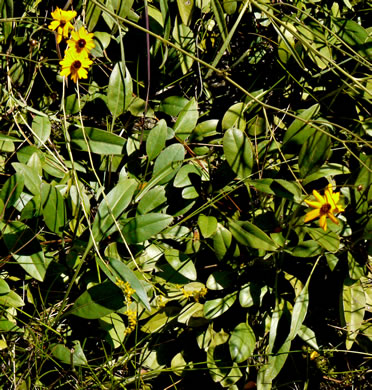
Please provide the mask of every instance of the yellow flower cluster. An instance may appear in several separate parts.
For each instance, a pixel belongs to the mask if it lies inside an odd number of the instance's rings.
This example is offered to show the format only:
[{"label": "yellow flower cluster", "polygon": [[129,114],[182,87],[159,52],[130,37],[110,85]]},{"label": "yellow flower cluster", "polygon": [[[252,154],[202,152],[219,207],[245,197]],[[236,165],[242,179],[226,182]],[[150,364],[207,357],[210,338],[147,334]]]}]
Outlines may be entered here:
[{"label": "yellow flower cluster", "polygon": [[79,31],[75,31],[71,21],[77,15],[76,11],[64,11],[57,7],[55,11],[51,13],[53,20],[48,27],[50,29],[57,32],[57,36],[56,40],[58,45],[62,40],[62,38],[67,39],[70,31],[72,30],[70,38],[67,41],[68,47],[65,52],[64,59],[59,63],[62,67],[61,76],[70,76],[72,80],[76,83],[78,79],[87,78],[88,73],[87,70],[92,63],[89,57],[89,53],[95,46],[93,39],[94,34],[89,32],[82,26]]},{"label": "yellow flower cluster", "polygon": [[128,319],[128,326],[125,330],[125,333],[126,335],[131,333],[135,328],[137,323],[137,312],[133,310],[130,310],[128,309],[125,314],[127,315]]},{"label": "yellow flower cluster", "polygon": [[183,287],[181,287],[181,291],[184,297],[188,299],[188,298],[193,297],[196,302],[199,302],[200,298],[204,298],[208,291],[207,288],[204,287],[198,290],[186,289]]},{"label": "yellow flower cluster", "polygon": [[122,290],[124,294],[127,306],[126,316],[128,317],[128,326],[125,331],[126,335],[130,333],[135,329],[137,322],[137,312],[133,310],[129,309],[130,304],[131,306],[132,300],[131,296],[135,293],[135,289],[134,289],[130,286],[129,282],[125,282],[122,280],[118,279],[116,283]]}]

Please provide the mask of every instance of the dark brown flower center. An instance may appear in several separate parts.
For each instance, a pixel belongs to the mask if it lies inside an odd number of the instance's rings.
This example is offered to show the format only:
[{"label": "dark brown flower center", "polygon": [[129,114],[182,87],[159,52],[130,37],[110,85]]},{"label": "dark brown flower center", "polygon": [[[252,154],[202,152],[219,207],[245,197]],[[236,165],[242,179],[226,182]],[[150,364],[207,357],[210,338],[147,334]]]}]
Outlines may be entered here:
[{"label": "dark brown flower center", "polygon": [[324,215],[325,214],[326,214],[330,211],[331,207],[331,205],[327,203],[325,205],[324,203],[320,209],[320,213]]},{"label": "dark brown flower center", "polygon": [[65,26],[66,22],[65,20],[60,20],[60,25],[61,27]]},{"label": "dark brown flower center", "polygon": [[76,44],[79,49],[83,49],[85,47],[86,43],[87,42],[83,39],[79,39],[77,42],[77,44]]},{"label": "dark brown flower center", "polygon": [[78,70],[82,65],[80,61],[78,60],[77,60],[73,62],[72,67],[76,70]]}]

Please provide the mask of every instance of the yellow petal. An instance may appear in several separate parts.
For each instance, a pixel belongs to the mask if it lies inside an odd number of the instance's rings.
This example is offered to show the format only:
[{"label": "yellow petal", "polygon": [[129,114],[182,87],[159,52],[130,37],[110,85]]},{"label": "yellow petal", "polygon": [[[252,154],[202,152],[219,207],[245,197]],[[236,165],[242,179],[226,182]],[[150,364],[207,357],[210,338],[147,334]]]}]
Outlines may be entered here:
[{"label": "yellow petal", "polygon": [[315,201],[313,201],[305,200],[305,203],[314,208],[319,208],[319,209],[321,208],[323,204],[319,202]]},{"label": "yellow petal", "polygon": [[51,22],[48,27],[51,30],[56,30],[59,26],[60,23],[58,23],[60,22],[55,20]]},{"label": "yellow petal", "polygon": [[333,211],[336,207],[336,205],[333,198],[333,195],[330,191],[329,192],[327,188],[325,191],[325,197],[327,202],[331,207],[331,208]]},{"label": "yellow petal", "polygon": [[314,196],[322,205],[326,203],[325,199],[315,190],[313,190],[313,194]]},{"label": "yellow petal", "polygon": [[312,210],[306,214],[304,221],[305,223],[317,218],[320,216],[320,210],[321,209],[317,208],[313,210]]},{"label": "yellow petal", "polygon": [[339,222],[337,218],[331,213],[328,213],[328,216],[334,223],[339,224]]},{"label": "yellow petal", "polygon": [[327,221],[326,216],[325,214],[321,216],[319,220],[319,224],[324,231],[328,230],[327,229]]}]

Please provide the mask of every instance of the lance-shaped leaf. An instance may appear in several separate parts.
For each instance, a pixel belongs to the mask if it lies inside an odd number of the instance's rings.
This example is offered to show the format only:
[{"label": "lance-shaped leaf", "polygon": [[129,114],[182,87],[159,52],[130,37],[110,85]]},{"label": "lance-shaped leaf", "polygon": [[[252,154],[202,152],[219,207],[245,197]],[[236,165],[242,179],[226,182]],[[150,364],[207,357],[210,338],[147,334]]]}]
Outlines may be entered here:
[{"label": "lance-shaped leaf", "polygon": [[[135,273],[124,263],[118,260],[111,258],[109,258],[110,267],[103,268],[109,278],[115,283],[121,280],[129,283],[130,285],[135,291],[133,295],[136,301],[142,303],[145,308],[149,311],[151,310],[148,298],[144,287],[141,281],[137,277]],[[110,273],[106,272],[107,269],[109,269]]]},{"label": "lance-shaped leaf", "polygon": [[317,131],[306,140],[301,149],[299,156],[299,162],[300,173],[303,178],[317,171],[329,157],[330,153],[331,143],[330,137],[326,134],[319,131]]},{"label": "lance-shaped leaf", "polygon": [[47,183],[42,183],[41,188],[41,201],[43,213],[43,217],[46,224],[49,229],[53,232],[58,234],[62,234],[63,229],[67,222],[67,214],[64,199],[61,194],[57,188]]},{"label": "lance-shaped leaf", "polygon": [[246,323],[239,323],[234,329],[231,333],[231,336],[229,340],[229,347],[232,360],[238,363],[240,363],[248,359],[252,354],[255,347],[256,338],[254,333],[251,327]]},{"label": "lance-shaped leaf", "polygon": [[150,132],[147,138],[146,143],[146,153],[149,159],[152,160],[158,156],[160,152],[164,149],[166,141],[167,135],[167,125],[164,119],[161,119],[157,124]]},{"label": "lance-shaped leaf", "polygon": [[256,249],[261,249],[271,251],[275,251],[279,246],[265,233],[255,225],[247,221],[236,221],[229,218],[229,229],[236,240],[240,243]]},{"label": "lance-shaped leaf", "polygon": [[223,140],[223,149],[228,163],[237,176],[242,179],[247,178],[251,174],[253,165],[253,150],[252,145],[249,139],[240,129],[233,128],[226,131]]},{"label": "lance-shaped leaf", "polygon": [[98,242],[105,237],[113,226],[115,222],[126,209],[130,203],[137,187],[137,182],[132,179],[125,179],[119,181],[117,185],[103,198],[99,206],[92,228],[93,236],[96,242]]},{"label": "lance-shaped leaf", "polygon": [[366,300],[366,296],[363,288],[359,280],[357,281],[347,278],[344,282],[343,288],[342,303],[343,315],[346,326],[347,333],[346,346],[347,349],[350,350],[357,336],[362,325],[365,313]]},{"label": "lance-shaped leaf", "polygon": [[109,83],[107,93],[107,105],[112,115],[116,117],[127,111],[129,105],[132,98],[133,88],[132,79],[128,70],[123,64],[122,62],[118,62],[114,67],[109,79]]},{"label": "lance-shaped leaf", "polygon": [[301,145],[315,132],[315,128],[309,123],[312,118],[318,113],[319,109],[319,104],[314,104],[314,105],[305,110],[298,115],[296,119],[292,122],[287,131],[285,132],[283,142],[283,146],[288,147],[294,146],[295,150],[297,145]]},{"label": "lance-shaped leaf", "polygon": [[237,296],[236,292],[229,294],[222,298],[218,298],[213,300],[206,301],[204,305],[204,312],[205,318],[209,319],[213,319],[218,317],[222,315],[224,313],[233,305],[236,300]]},{"label": "lance-shaped leaf", "polygon": [[123,152],[123,148],[126,142],[125,139],[115,134],[106,131],[91,127],[87,127],[83,129],[85,130],[80,129],[76,130],[71,133],[71,142],[79,149],[83,151],[90,151],[90,152],[102,155],[121,155]]},{"label": "lance-shaped leaf", "polygon": [[2,187],[0,193],[0,198],[5,206],[8,207],[12,206],[16,203],[20,196],[23,190],[24,186],[24,175],[17,173],[8,178]]},{"label": "lance-shaped leaf", "polygon": [[37,280],[43,281],[45,276],[47,265],[46,267],[44,256],[40,244],[32,230],[26,225],[18,221],[8,222],[5,228],[3,237],[6,247],[20,266],[30,275]]},{"label": "lance-shaped leaf", "polygon": [[192,98],[188,104],[184,107],[180,113],[174,126],[174,130],[176,135],[179,139],[184,140],[190,136],[196,125],[199,117],[198,111],[198,107],[195,98]]},{"label": "lance-shaped leaf", "polygon": [[143,215],[139,215],[133,218],[126,220],[121,222],[123,226],[121,231],[125,238],[128,244],[133,243],[138,243],[143,242],[147,240],[155,235],[159,233],[172,223],[173,217],[169,215],[165,214],[157,213],[150,213]]},{"label": "lance-shaped leaf", "polygon": [[197,280],[197,272],[195,266],[192,261],[188,256],[173,248],[170,248],[165,251],[165,258],[172,268],[179,273],[185,277],[191,280]]},{"label": "lance-shaped leaf", "polygon": [[120,288],[110,281],[106,281],[106,282],[96,285],[90,288],[77,298],[72,308],[68,313],[87,319],[97,319],[119,310],[125,307],[124,296]]}]

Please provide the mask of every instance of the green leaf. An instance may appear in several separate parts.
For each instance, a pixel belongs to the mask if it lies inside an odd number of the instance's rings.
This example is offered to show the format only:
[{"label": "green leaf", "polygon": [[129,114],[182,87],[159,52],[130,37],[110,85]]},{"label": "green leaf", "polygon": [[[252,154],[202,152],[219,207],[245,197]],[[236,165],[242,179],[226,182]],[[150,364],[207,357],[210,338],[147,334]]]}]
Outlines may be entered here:
[{"label": "green leaf", "polygon": [[313,105],[299,114],[297,118],[293,121],[287,130],[284,135],[283,144],[283,148],[285,145],[287,152],[287,148],[291,147],[295,148],[299,145],[301,145],[315,132],[315,128],[310,125],[309,122],[318,112],[320,107],[318,103]]},{"label": "green leaf", "polygon": [[93,236],[96,242],[98,242],[105,238],[108,233],[113,226],[115,222],[126,209],[130,203],[137,187],[137,182],[133,179],[124,179],[119,181],[117,185],[103,198],[100,204],[95,218],[93,223],[92,230]]},{"label": "green leaf", "polygon": [[314,349],[318,351],[319,349],[319,347],[317,343],[316,336],[313,330],[304,325],[302,325],[298,331],[297,333],[299,337]]},{"label": "green leaf", "polygon": [[87,25],[87,30],[89,31],[93,31],[98,21],[102,11],[101,11],[100,7],[96,6],[93,2],[88,2],[86,10],[85,21]]},{"label": "green leaf", "polygon": [[104,50],[109,46],[111,39],[111,35],[108,33],[99,31],[95,31],[94,34],[94,41],[95,47],[91,50],[90,54],[94,57],[103,57],[104,55]]},{"label": "green leaf", "polygon": [[197,272],[195,267],[191,259],[186,255],[177,250],[172,248],[168,248],[164,253],[166,260],[173,269],[185,277],[190,280],[197,280]]},{"label": "green leaf", "polygon": [[181,16],[182,23],[187,26],[190,24],[193,11],[194,7],[194,0],[177,0],[177,4],[180,16]]},{"label": "green leaf", "polygon": [[5,141],[18,142],[22,142],[22,141],[12,136],[11,136],[4,134],[0,134],[0,142]]},{"label": "green leaf", "polygon": [[161,119],[153,129],[151,129],[146,141],[146,153],[150,161],[157,157],[162,150],[164,149],[166,141],[167,135],[167,125],[165,120]]},{"label": "green leaf", "polygon": [[300,151],[298,163],[299,163],[300,173],[303,178],[317,171],[329,157],[330,153],[331,145],[331,140],[328,135],[319,131],[316,131],[306,140],[302,147]]},{"label": "green leaf", "polygon": [[222,298],[218,298],[213,300],[206,301],[204,305],[204,312],[205,318],[209,319],[213,319],[218,317],[220,316],[228,310],[234,303],[237,297],[237,293],[235,292],[230,294],[229,294]]},{"label": "green leaf", "polygon": [[107,93],[107,105],[111,113],[115,118],[127,111],[129,105],[132,98],[133,90],[132,79],[128,70],[121,61],[115,65],[113,70],[110,76],[109,81]]},{"label": "green leaf", "polygon": [[34,195],[40,195],[42,181],[37,171],[31,167],[27,165],[20,163],[12,163],[12,165],[16,172],[24,177],[24,184],[29,191]]},{"label": "green leaf", "polygon": [[223,9],[221,5],[219,0],[211,0],[211,4],[214,15],[223,41],[226,41],[228,35],[228,31],[224,14]]},{"label": "green leaf", "polygon": [[237,1],[229,0],[223,0],[223,7],[225,11],[228,15],[233,15],[236,11],[238,6],[238,2]]},{"label": "green leaf", "polygon": [[125,302],[123,294],[120,288],[110,281],[107,281],[90,288],[77,298],[71,310],[66,314],[72,314],[85,319],[97,319],[105,316],[113,312],[115,312],[125,307]]},{"label": "green leaf", "polygon": [[202,234],[204,238],[208,238],[213,236],[216,233],[217,229],[217,220],[216,218],[212,216],[208,216],[201,214],[200,214],[198,218],[198,225]]},{"label": "green leaf", "polygon": [[129,219],[122,222],[122,232],[128,244],[144,242],[155,235],[159,233],[171,224],[173,220],[172,216],[166,214],[156,213],[149,213],[144,215],[140,215]]},{"label": "green leaf", "polygon": [[[182,310],[177,318],[177,321],[184,324],[188,326],[197,326],[204,325],[208,321],[204,318],[203,309],[203,305],[198,302],[191,302],[185,306]],[[184,286],[184,288],[186,291],[186,286],[191,286],[189,285],[195,284],[195,291],[196,293],[205,286],[201,283],[197,282],[192,282]],[[188,291],[192,291],[191,287]]]},{"label": "green leaf", "polygon": [[13,175],[8,179],[7,179],[0,192],[0,198],[3,202],[6,208],[14,205],[18,200],[23,190],[24,184],[24,176],[18,173]]},{"label": "green leaf", "polygon": [[219,260],[223,259],[227,253],[231,245],[232,240],[232,236],[231,232],[222,225],[218,223],[216,232],[213,238],[213,246],[216,256]]},{"label": "green leaf", "polygon": [[335,268],[339,260],[339,258],[335,255],[331,253],[326,253],[325,256],[329,267],[332,272]]},{"label": "green leaf", "polygon": [[168,115],[170,116],[177,117],[187,104],[189,104],[189,100],[183,97],[179,96],[170,96],[162,100],[162,101],[159,107],[159,111],[163,112]]},{"label": "green leaf", "polygon": [[4,279],[0,278],[0,295],[4,295],[9,293],[10,292],[10,288],[6,281]]},{"label": "green leaf", "polygon": [[246,245],[253,248],[271,251],[275,251],[278,247],[278,246],[269,236],[256,226],[251,223],[247,221],[236,221],[229,218],[229,229],[236,240],[241,244]]},{"label": "green leaf", "polygon": [[85,130],[80,129],[76,130],[71,133],[71,141],[79,150],[86,151],[90,150],[90,152],[102,155],[119,155],[123,154],[123,148],[126,142],[124,138],[109,132],[95,128],[91,127],[87,127],[83,129]]},{"label": "green leaf", "polygon": [[328,229],[325,233],[322,228],[305,228],[305,231],[311,236],[314,241],[327,250],[331,252],[337,252],[340,246],[340,240],[337,234],[329,230]]},{"label": "green leaf", "polygon": [[63,363],[73,366],[83,366],[88,364],[87,360],[85,356],[79,341],[73,341],[74,346],[70,349],[65,346],[66,345],[60,344],[51,344],[50,348],[52,355]]},{"label": "green leaf", "polygon": [[135,290],[134,299],[138,302],[142,303],[145,308],[149,311],[151,310],[149,302],[146,291],[141,282],[137,277],[135,273],[124,263],[113,258],[109,258],[110,270],[110,275],[107,273],[113,283],[115,283],[119,280],[121,280],[129,283],[131,287]]},{"label": "green leaf", "polygon": [[168,180],[168,176],[173,175],[172,177],[175,175],[174,170],[179,168],[180,162],[181,161],[173,161],[175,162],[171,162],[168,166],[166,166],[158,171],[150,180],[146,185],[142,187],[141,191],[136,195],[135,201],[137,202],[147,195],[150,190],[154,188],[160,183],[164,181],[167,182]]},{"label": "green leaf", "polygon": [[192,98],[186,106],[181,111],[173,128],[177,137],[183,141],[190,136],[196,125],[199,117],[198,111],[198,107],[195,98]]},{"label": "green leaf", "polygon": [[334,163],[330,163],[330,162],[325,164],[321,167],[315,172],[307,176],[303,181],[303,185],[306,185],[311,182],[319,179],[320,178],[344,174],[349,174],[350,170],[345,166],[340,164]]},{"label": "green leaf", "polygon": [[151,211],[152,211],[163,204],[167,201],[166,193],[164,187],[160,186],[156,186],[149,190],[141,199],[138,204],[137,211],[141,214],[146,214]]},{"label": "green leaf", "polygon": [[0,331],[1,333],[10,332],[18,332],[23,333],[24,331],[25,330],[17,326],[14,322],[1,318],[0,321]]},{"label": "green leaf", "polygon": [[99,319],[99,323],[101,328],[108,332],[106,338],[112,346],[115,349],[123,345],[124,340],[126,335],[125,332],[126,327],[123,320],[117,313],[112,313]]},{"label": "green leaf", "polygon": [[164,149],[157,158],[154,165],[153,176],[155,176],[160,173],[163,169],[172,165],[172,173],[163,178],[158,184],[164,184],[168,182],[176,175],[177,171],[172,163],[182,161],[184,158],[185,152],[184,147],[180,144],[172,144]]},{"label": "green leaf", "polygon": [[40,146],[41,145],[45,143],[48,139],[51,133],[51,124],[48,118],[49,117],[41,116],[37,116],[39,115],[35,116],[32,122],[32,129],[36,136],[34,134],[35,143]]},{"label": "green leaf", "polygon": [[347,254],[348,264],[349,275],[350,279],[356,280],[360,279],[366,275],[366,271],[365,266],[359,264],[355,259],[351,253],[352,252],[348,252]]},{"label": "green leaf", "polygon": [[244,131],[246,127],[246,122],[244,116],[244,111],[246,104],[242,102],[234,104],[230,107],[229,108],[224,115],[221,125],[223,131],[233,128],[240,129],[238,130]]},{"label": "green leaf", "polygon": [[[182,376],[182,375],[184,371],[187,366],[187,364],[182,355],[182,353],[178,353],[172,358],[171,363],[171,369],[173,374],[180,376]],[[181,1],[183,0],[179,0]]]},{"label": "green leaf", "polygon": [[259,284],[253,282],[249,282],[243,286],[239,293],[239,302],[242,307],[251,307],[255,305],[260,306],[264,297],[268,291],[268,287],[266,286],[261,287]]},{"label": "green leaf", "polygon": [[334,30],[339,37],[350,46],[356,50],[362,55],[368,58],[371,58],[372,54],[370,46],[368,31],[363,28],[360,24],[355,21],[348,19],[339,19],[334,18],[333,21]]},{"label": "green leaf", "polygon": [[[194,54],[196,50],[196,46],[195,41],[193,30],[188,27],[182,23],[178,23],[178,18],[176,17],[174,24],[174,29],[173,27],[172,35],[178,47],[182,48],[182,49],[191,54]],[[188,73],[193,65],[194,59],[187,55],[177,50],[177,53],[181,67],[182,72],[184,75]]]},{"label": "green leaf", "polygon": [[281,179],[276,179],[271,183],[270,188],[276,196],[289,199],[297,203],[301,203],[302,201],[302,191],[300,187],[297,183],[288,181]]},{"label": "green leaf", "polygon": [[359,280],[357,281],[347,278],[344,282],[343,287],[342,304],[344,320],[346,324],[347,337],[346,342],[346,348],[350,350],[358,334],[364,319],[366,298],[363,288]]},{"label": "green leaf", "polygon": [[182,166],[177,173],[173,183],[174,187],[179,188],[187,187],[192,186],[195,181],[194,179],[199,178],[202,174],[200,167],[197,166],[192,163],[190,163]]},{"label": "green leaf", "polygon": [[209,275],[209,276],[206,283],[207,288],[211,290],[222,290],[230,286],[232,283],[234,276],[232,272],[228,271],[216,271]]},{"label": "green leaf", "polygon": [[255,348],[256,338],[254,333],[251,327],[246,323],[239,323],[234,329],[231,333],[231,336],[229,340],[229,348],[232,360],[238,363],[240,363],[246,360],[251,357]]},{"label": "green leaf", "polygon": [[287,340],[293,340],[297,335],[301,327],[307,313],[309,302],[309,295],[308,286],[310,281],[311,275],[310,275],[305,285],[301,291],[296,297],[295,302],[292,313],[291,321],[290,330]]},{"label": "green leaf", "polygon": [[13,257],[22,268],[31,276],[37,280],[43,281],[45,276],[47,265],[46,267],[44,256],[40,244],[32,230],[26,225],[18,221],[8,222],[5,229],[3,238],[6,246]]},{"label": "green leaf", "polygon": [[67,222],[67,216],[65,204],[64,199],[61,194],[57,188],[51,185],[46,183],[42,183],[41,188],[41,201],[43,213],[44,220],[48,228],[53,232],[59,234],[63,234],[63,229]]},{"label": "green leaf", "polygon": [[316,241],[312,240],[307,240],[299,243],[294,247],[287,247],[284,251],[288,252],[291,256],[304,258],[309,257],[313,257],[317,256],[323,252],[322,248]]},{"label": "green leaf", "polygon": [[226,160],[234,172],[239,178],[244,179],[248,177],[251,174],[253,165],[253,150],[252,145],[248,137],[240,130],[234,128],[226,131],[223,140],[223,149],[226,156]]},{"label": "green leaf", "polygon": [[151,317],[149,321],[141,327],[141,331],[145,332],[146,333],[155,333],[157,332],[164,327],[174,319],[178,314],[178,310],[176,311],[173,307],[169,308],[165,307],[162,311],[158,313]]},{"label": "green leaf", "polygon": [[0,304],[1,306],[10,307],[21,307],[25,305],[24,301],[22,299],[18,294],[13,291],[8,292],[10,293],[4,295],[0,295]]}]

